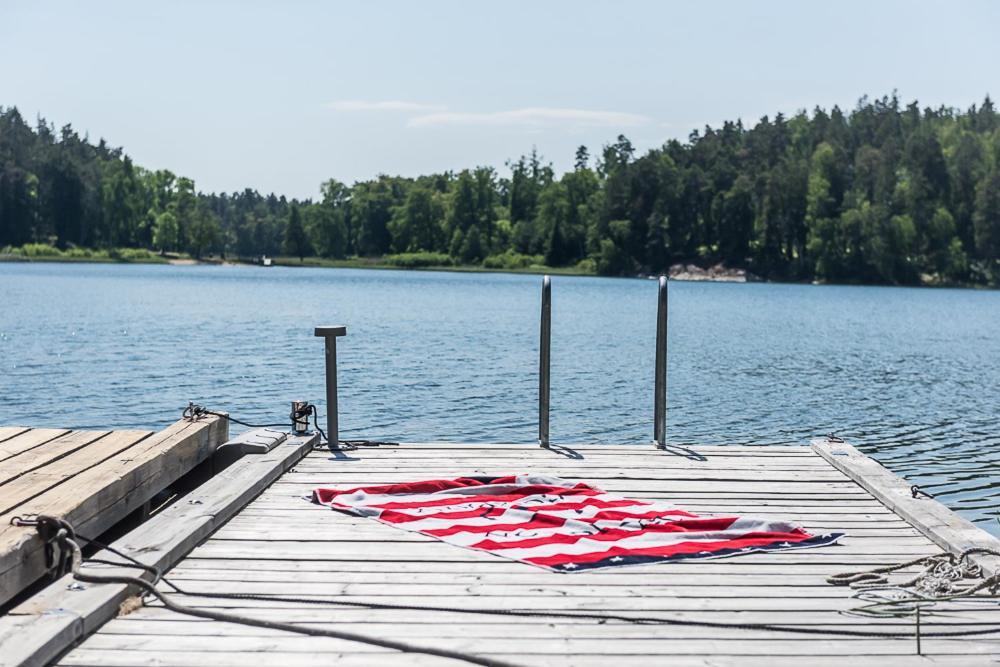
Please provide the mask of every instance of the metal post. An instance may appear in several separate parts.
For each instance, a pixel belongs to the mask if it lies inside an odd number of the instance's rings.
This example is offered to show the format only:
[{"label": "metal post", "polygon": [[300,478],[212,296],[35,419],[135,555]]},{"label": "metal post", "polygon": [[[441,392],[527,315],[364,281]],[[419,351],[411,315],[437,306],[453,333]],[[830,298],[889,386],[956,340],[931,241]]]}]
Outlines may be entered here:
[{"label": "metal post", "polygon": [[655,373],[654,406],[654,442],[657,447],[662,448],[666,445],[667,376],[667,334],[668,292],[666,276],[660,276],[659,281],[656,338]]},{"label": "metal post", "polygon": [[325,342],[326,375],[327,429],[327,444],[331,451],[336,450],[339,446],[339,423],[338,400],[336,337],[346,336],[346,326],[322,326],[315,328],[315,336],[324,338]]},{"label": "metal post", "polygon": [[549,416],[550,394],[550,348],[551,326],[551,283],[549,275],[543,276],[541,306],[539,364],[539,427],[538,440],[541,447],[549,447]]}]

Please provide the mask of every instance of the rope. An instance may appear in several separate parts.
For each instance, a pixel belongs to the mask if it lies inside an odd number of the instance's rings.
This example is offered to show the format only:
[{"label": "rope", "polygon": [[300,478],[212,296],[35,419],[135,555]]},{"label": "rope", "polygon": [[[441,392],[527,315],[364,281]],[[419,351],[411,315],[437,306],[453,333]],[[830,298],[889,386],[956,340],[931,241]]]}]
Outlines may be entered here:
[{"label": "rope", "polygon": [[[227,418],[231,422],[250,428],[294,427],[298,419],[311,417],[315,431],[321,435],[321,441],[328,441],[326,432],[319,426],[317,405],[307,404],[304,409],[294,410],[289,414],[289,422],[264,424],[256,424],[239,420],[226,413],[211,410],[190,401],[188,405],[182,412],[182,418],[193,421],[205,415],[210,415]],[[353,451],[363,447],[398,446],[398,442],[358,439],[360,440],[339,440],[336,445],[327,444],[330,451]]]},{"label": "rope", "polygon": [[[351,641],[408,653],[417,653],[458,660],[485,667],[520,667],[514,663],[499,659],[446,649],[420,646],[401,641],[331,629],[310,627],[190,607],[173,601],[155,586],[160,581],[165,581],[159,568],[147,565],[126,554],[96,540],[77,535],[70,524],[64,520],[46,515],[40,515],[32,519],[15,517],[18,526],[36,526],[40,534],[53,535],[52,539],[71,556],[71,572],[74,579],[83,583],[100,584],[118,584],[135,586],[161,602],[165,608],[180,614],[212,620],[312,636],[326,637]],[[155,577],[152,583],[138,577],[88,574],[80,570],[85,562],[105,564],[120,567],[137,567],[152,573]],[[101,559],[84,560],[81,548],[74,536],[125,559],[129,564],[117,563]]]},{"label": "rope", "polygon": [[[847,611],[848,614],[876,618],[897,618],[920,613],[921,609],[942,602],[961,600],[981,600],[1000,599],[997,592],[1000,587],[1000,572],[984,578],[982,568],[969,558],[974,555],[989,555],[1000,557],[1000,551],[984,547],[975,547],[964,550],[957,556],[949,552],[945,552],[871,570],[837,574],[827,578],[827,583],[842,586],[846,585],[858,591],[854,597],[871,603]],[[924,571],[909,580],[892,585],[887,576],[893,572],[918,565],[925,565]],[[961,587],[956,582],[979,579]],[[988,590],[988,594],[981,593]]]},{"label": "rope", "polygon": [[[227,418],[231,422],[245,426],[249,428],[268,428],[289,426],[288,422],[264,424],[254,424],[239,420],[226,413],[219,412],[210,410],[193,402],[189,402],[188,406],[182,411],[182,417],[191,421],[195,421],[200,417],[206,415],[210,415]],[[292,421],[295,420],[293,415]]]},{"label": "rope", "polygon": [[[15,517],[24,525],[38,525],[40,534],[43,530],[51,533],[54,524],[57,543],[72,552],[72,574],[76,580],[86,583],[114,583],[134,585],[160,601],[167,608],[178,613],[227,622],[315,636],[325,636],[367,643],[381,647],[453,658],[488,667],[511,667],[511,663],[452,651],[414,646],[407,643],[334,630],[319,629],[194,608],[176,603],[155,587],[160,580],[180,595],[206,598],[300,603],[311,605],[329,605],[365,609],[440,612],[537,618],[558,618],[595,620],[602,623],[610,620],[628,623],[780,632],[815,635],[900,639],[912,639],[913,633],[842,629],[818,629],[792,625],[760,623],[735,623],[598,613],[516,610],[497,608],[469,608],[345,601],[243,593],[219,593],[190,591],[181,588],[161,575],[160,570],[143,564],[130,556],[91,539],[76,534],[67,522],[52,517],[40,516],[32,520]],[[80,547],[71,534],[100,548],[105,548],[135,565],[154,574],[153,583],[135,577],[86,574],[80,571],[84,562],[80,555]],[[1000,627],[975,630],[922,632],[923,637],[937,638],[981,636],[1000,633]],[[971,549],[967,552],[1000,554],[988,549]],[[894,571],[907,565],[890,566]]]}]

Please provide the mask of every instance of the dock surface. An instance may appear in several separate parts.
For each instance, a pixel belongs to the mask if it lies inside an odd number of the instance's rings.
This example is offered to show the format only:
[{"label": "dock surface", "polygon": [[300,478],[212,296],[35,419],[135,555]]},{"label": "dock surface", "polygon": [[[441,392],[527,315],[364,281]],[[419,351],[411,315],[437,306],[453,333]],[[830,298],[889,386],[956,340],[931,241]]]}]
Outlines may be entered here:
[{"label": "dock surface", "polygon": [[138,509],[158,493],[212,455],[216,447],[227,439],[228,420],[214,417],[200,422],[179,421],[161,432],[138,430],[101,431],[52,428],[0,427],[0,607],[37,581],[47,572],[44,545],[33,527],[11,525],[14,518],[48,515],[68,520],[84,535],[97,536]]},{"label": "dock surface", "polygon": [[[807,635],[758,630],[461,613],[460,609],[585,612],[718,622],[792,624],[818,630],[852,628],[873,631],[914,632],[913,619],[873,621],[840,613],[859,604],[847,589],[826,584],[827,575],[896,563],[935,553],[957,532],[969,544],[1000,544],[930,500],[892,499],[906,485],[863,487],[850,476],[852,466],[864,468],[871,461],[848,447],[703,447],[662,452],[650,446],[594,446],[546,449],[524,445],[403,444],[397,447],[362,448],[333,455],[324,449],[310,452],[174,566],[166,576],[191,591],[265,594],[330,600],[329,605],[173,596],[179,603],[288,622],[333,628],[498,658],[520,665],[548,666],[735,665],[910,664],[986,664],[1000,656],[1000,635],[947,639],[923,637],[918,657],[915,636],[901,639]],[[548,474],[586,482],[627,497],[666,500],[699,515],[752,515],[795,520],[812,532],[847,532],[840,544],[780,553],[758,553],[711,561],[654,564],[571,574],[552,572],[482,552],[464,549],[362,518],[342,514],[304,500],[314,487],[344,487],[476,475],[496,476],[527,472]],[[460,665],[452,659],[391,651],[358,643],[180,616],[154,601],[111,620],[57,662],[68,667],[160,665],[222,667],[262,663],[278,665]],[[950,610],[942,606],[923,615],[923,632],[997,627],[1000,617],[995,603]],[[446,611],[337,607],[337,601],[432,606]],[[914,524],[923,507],[933,508],[920,530]]]}]

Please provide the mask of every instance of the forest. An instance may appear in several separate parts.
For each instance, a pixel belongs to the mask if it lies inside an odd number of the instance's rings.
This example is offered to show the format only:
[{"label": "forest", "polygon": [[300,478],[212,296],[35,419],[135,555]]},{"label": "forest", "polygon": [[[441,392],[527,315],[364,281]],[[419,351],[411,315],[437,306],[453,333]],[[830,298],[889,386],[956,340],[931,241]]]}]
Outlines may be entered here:
[{"label": "forest", "polygon": [[247,189],[231,193],[204,193],[188,177],[136,165],[122,149],[91,140],[68,125],[58,130],[41,118],[29,124],[15,107],[0,108],[0,256],[43,254],[46,248],[69,257],[100,248],[122,258],[138,252],[247,260],[264,255],[298,258],[372,258],[396,266],[571,267],[583,273],[619,276],[660,273],[677,262],[742,268],[768,280],[888,284],[1000,284],[1000,119],[990,97],[966,110],[903,104],[895,94],[877,99],[862,98],[848,113],[837,107],[762,118],[749,128],[740,121],[709,127],[640,154],[624,135],[593,152],[579,146],[572,170],[560,175],[534,150],[499,167],[485,166],[412,178],[383,175],[349,185],[332,179],[321,184],[316,200],[297,200]]}]

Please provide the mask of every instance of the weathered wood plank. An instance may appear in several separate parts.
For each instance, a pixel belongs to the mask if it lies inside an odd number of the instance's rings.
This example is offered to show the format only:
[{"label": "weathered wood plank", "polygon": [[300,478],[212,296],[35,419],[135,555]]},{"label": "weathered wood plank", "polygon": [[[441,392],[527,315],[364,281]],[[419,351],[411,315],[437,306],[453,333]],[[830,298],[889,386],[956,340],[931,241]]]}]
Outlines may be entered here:
[{"label": "weathered wood plank", "polygon": [[[149,432],[141,431],[101,432],[87,431],[74,431],[66,435],[23,454],[6,460],[0,466],[13,463],[23,468],[20,474],[15,473],[13,467],[1,471],[12,475],[0,488],[0,518],[15,512],[24,504],[61,484],[66,482],[129,448],[147,436]],[[42,453],[50,448],[54,450],[52,459],[48,459]],[[76,494],[85,494],[88,489],[77,487]]]},{"label": "weathered wood plank", "polygon": [[[214,539],[221,540],[252,542],[267,542],[278,541],[326,543],[335,542],[359,542],[422,543],[441,544],[436,538],[382,524],[374,526],[355,526],[340,522],[332,524],[318,524],[308,528],[287,526],[272,527],[250,527],[228,526],[222,528],[214,535]],[[921,546],[930,552],[934,552],[933,543],[920,533],[912,534],[901,533],[886,535],[881,533],[873,535],[861,535],[855,532],[850,535],[859,545],[868,546],[879,544]]]},{"label": "weathered wood plank", "polygon": [[[895,513],[909,522],[943,549],[957,554],[971,548],[985,548],[1000,552],[1000,540],[962,518],[937,501],[921,496],[913,497],[909,484],[847,443],[826,439],[813,442],[812,447],[817,453],[851,478]],[[1000,572],[1000,557],[989,555],[977,555],[972,558],[990,575]]]},{"label": "weathered wood plank", "polygon": [[[75,475],[66,457],[53,464],[53,487],[28,498],[19,495],[20,503],[0,517],[0,604],[4,603],[43,575],[45,570],[43,544],[34,528],[12,526],[10,520],[15,515],[47,514],[67,519],[84,535],[98,535],[122,519],[168,485],[208,458],[216,446],[227,439],[228,418],[210,417],[194,422],[182,420],[153,436],[139,439],[129,446],[122,448],[123,441],[114,441],[110,447],[111,455]],[[72,484],[57,483],[72,477]]]},{"label": "weathered wood plank", "polygon": [[[419,576],[429,573],[462,573],[470,575],[495,576],[508,576],[526,573],[542,573],[546,571],[506,559],[497,559],[462,563],[460,568],[450,561],[409,561],[404,559],[393,561],[372,561],[361,557],[330,559],[267,558],[261,555],[238,558],[200,558],[193,552],[178,566],[187,569],[231,569],[230,577],[238,580],[240,572],[249,569],[257,571],[277,571],[291,574],[305,572],[349,572],[366,573],[375,579],[387,572],[406,573]],[[682,562],[629,567],[628,572],[648,576],[668,577],[702,573],[732,574],[741,576],[747,574],[788,573],[787,563],[761,560],[761,554],[751,559],[722,559],[698,563]],[[812,574],[825,577],[832,573],[829,565],[806,561],[795,564],[796,574]],[[602,577],[610,575],[612,571],[594,571],[586,576]]]},{"label": "weathered wood plank", "polygon": [[[498,557],[485,551],[462,549],[468,552],[461,557],[447,553],[457,548],[436,540],[415,539],[404,533],[365,539],[348,539],[335,535],[313,538],[263,540],[258,538],[242,540],[219,537],[195,555],[206,558],[209,554],[243,554],[267,547],[269,555],[292,554],[303,557],[331,558],[354,555],[366,557],[373,556],[380,560],[400,560],[407,557],[420,560],[442,560],[463,561],[483,556]],[[793,563],[822,556],[835,561],[840,558],[859,556],[905,556],[930,555],[939,551],[924,541],[898,542],[891,539],[870,538],[845,541],[843,545],[828,545],[811,548],[805,558],[795,555],[796,550],[734,555],[728,557],[779,558]],[[443,550],[444,545],[452,548]]]},{"label": "weathered wood plank", "polygon": [[[639,640],[616,642],[612,648],[605,639],[577,638],[500,638],[472,638],[447,636],[434,638],[433,646],[475,654],[500,656],[524,652],[540,655],[601,655],[612,652],[618,655],[699,655],[712,654],[753,656],[808,655],[821,651],[826,654],[845,656],[866,655],[910,656],[914,654],[913,640],[909,637],[897,641],[832,638],[812,635],[808,640],[775,638],[768,641],[754,641],[743,638],[704,639],[700,638],[675,639],[652,636]],[[168,663],[173,652],[198,651],[206,654],[238,650],[250,655],[261,655],[271,651],[286,653],[313,653],[318,657],[341,653],[374,654],[388,653],[385,649],[362,643],[330,638],[298,636],[287,634],[268,637],[230,635],[213,637],[200,635],[167,637],[156,635],[95,635],[88,643],[88,650],[136,651],[140,645],[142,651],[159,652]],[[998,648],[996,642],[988,640],[966,641],[939,639],[925,639],[925,652],[929,655],[951,655],[990,654]],[[413,644],[431,646],[430,642],[413,639]]]},{"label": "weathered wood plank", "polygon": [[[502,656],[509,662],[527,667],[607,667],[611,665],[627,665],[631,667],[664,667],[664,655],[617,655],[608,653],[595,656],[561,656],[517,653]],[[58,664],[77,667],[162,667],[163,663],[158,654],[124,651],[76,650]],[[362,654],[338,653],[324,657],[328,660],[335,660],[338,667],[370,667],[374,664],[387,667],[405,666],[424,667],[457,667],[464,663],[427,656],[392,653]],[[701,656],[670,656],[670,667],[742,667],[760,665],[768,667],[802,667],[803,656],[776,656],[760,657],[713,655],[710,662]],[[198,651],[183,652],[177,651],[170,654],[170,667],[247,667],[248,653],[241,651],[220,651],[206,654]],[[957,657],[937,656],[933,657],[903,656],[871,656],[869,661],[859,663],[855,657],[853,664],[877,665],[881,667],[908,667],[914,665],[961,665],[990,664],[984,656],[979,662],[970,662],[968,656]],[[267,653],[268,663],[285,667],[315,667],[316,661],[311,654],[271,651]],[[809,653],[809,667],[843,667],[842,658],[815,658]]]},{"label": "weathered wood plank", "polygon": [[[728,573],[711,570],[676,572],[672,565],[663,565],[658,572],[627,573],[603,572],[597,577],[585,579],[564,578],[555,584],[548,572],[505,571],[492,574],[455,572],[422,572],[415,578],[413,572],[402,572],[383,569],[376,573],[371,571],[329,570],[306,571],[258,570],[245,567],[192,568],[187,561],[171,570],[170,579],[175,582],[192,581],[191,589],[202,590],[197,582],[220,582],[280,584],[369,584],[373,582],[405,586],[418,585],[457,585],[472,586],[501,584],[515,586],[522,585],[572,587],[636,587],[666,585],[673,587],[718,587],[742,589],[751,586],[782,586],[815,587],[832,590],[823,576],[817,573],[782,572],[773,568],[771,572],[753,572]],[[901,575],[916,574],[918,569],[901,570]],[[837,589],[842,598],[844,591]]]},{"label": "weathered wood plank", "polygon": [[[670,450],[659,450],[651,444],[647,445],[603,443],[598,444],[588,443],[583,444],[557,443],[555,449],[568,449],[586,453],[612,451],[625,454],[637,454],[642,456],[667,457],[676,456],[675,451],[692,451],[700,454],[717,453],[744,453],[755,456],[760,455],[790,455],[809,456],[811,453],[807,445],[699,445],[691,447],[674,447]],[[385,452],[411,450],[436,450],[472,452],[481,451],[491,452],[502,451],[529,452],[533,451],[555,455],[560,455],[557,451],[547,450],[534,444],[520,443],[413,442],[400,442],[396,447],[363,448],[363,451],[374,451]]]},{"label": "weathered wood plank", "polygon": [[820,577],[813,577],[808,585],[797,584],[793,585],[773,579],[754,583],[736,577],[707,584],[703,581],[696,584],[674,584],[668,576],[652,578],[648,582],[633,581],[628,584],[609,585],[575,578],[556,583],[551,581],[523,583],[501,581],[472,583],[424,582],[395,582],[391,584],[370,580],[366,582],[292,581],[271,582],[241,581],[234,577],[219,581],[200,580],[198,584],[188,587],[193,591],[203,593],[227,592],[293,596],[306,598],[321,597],[340,599],[346,596],[377,596],[389,598],[400,596],[426,596],[431,597],[472,595],[486,599],[495,597],[544,598],[553,596],[566,599],[600,597],[606,599],[627,598],[683,598],[687,597],[714,598],[794,598],[835,599],[841,602],[845,597],[843,589],[827,585]]},{"label": "weathered wood plank", "polygon": [[4,487],[9,482],[46,465],[64,456],[71,454],[88,445],[108,435],[109,431],[72,431],[44,444],[8,458],[0,463],[0,507],[6,506],[10,499],[8,493],[13,490]]},{"label": "weathered wood plank", "polygon": [[[161,568],[168,568],[258,494],[313,447],[318,437],[290,438],[267,454],[244,457],[188,495],[183,502],[172,505],[111,546],[129,554],[146,564]],[[130,587],[116,584],[89,585],[80,590],[71,590],[72,576],[68,575],[17,607],[0,620],[0,665],[44,664],[56,657],[64,648],[92,631],[114,616],[118,606],[130,592]],[[110,553],[101,552],[96,557],[114,560],[121,559]],[[121,573],[136,577],[136,569],[121,569]],[[202,424],[225,426],[227,419]],[[116,573],[116,568],[109,568],[106,573]],[[149,572],[140,575],[148,578]]]},{"label": "weathered wood plank", "polygon": [[46,443],[70,432],[66,429],[29,429],[0,443],[0,462]]},{"label": "weathered wood plank", "polygon": [[[848,488],[856,485],[847,477],[836,471],[825,473],[759,471],[729,471],[684,469],[633,471],[629,477],[610,468],[590,470],[568,470],[561,467],[529,465],[533,474],[550,475],[573,481],[583,481],[600,486],[607,480],[624,481],[694,481],[739,483],[745,481],[765,482],[778,485],[791,484],[813,484],[820,483],[841,484]],[[387,467],[381,470],[356,471],[349,469],[341,471],[297,469],[286,477],[286,481],[296,483],[321,484],[326,483],[331,479],[343,480],[340,484],[348,484],[359,479],[366,480],[393,479],[399,477],[411,479],[428,468],[422,467],[403,469]],[[524,465],[517,468],[492,466],[471,466],[462,468],[451,466],[436,466],[435,472],[443,477],[459,477],[465,475],[504,475],[518,472]]]},{"label": "weathered wood plank", "polygon": [[[451,615],[432,614],[426,620],[398,623],[387,617],[380,620],[344,620],[343,624],[354,624],[353,631],[364,631],[382,636],[437,638],[510,638],[513,630],[519,638],[552,638],[634,640],[652,637],[675,640],[702,638],[761,640],[785,639],[810,642],[816,639],[810,635],[774,630],[728,629],[697,626],[682,626],[638,624],[611,621],[599,624],[592,621],[551,618],[540,624],[537,619],[512,617],[506,620],[485,616],[472,620]],[[216,636],[261,637],[289,636],[288,632],[251,626],[231,624],[224,628],[209,619],[173,615],[151,618],[145,611],[140,619],[131,614],[112,620],[101,629],[100,635],[183,636]],[[838,630],[861,626],[874,632],[907,633],[914,630],[912,621],[891,623],[815,624],[795,624],[822,630]],[[992,623],[979,621],[971,623],[931,623],[925,631],[975,629],[992,627]],[[289,621],[295,625],[317,624],[317,619]],[[261,612],[256,617],[265,617]]]},{"label": "weathered wood plank", "polygon": [[[543,624],[535,617],[472,614],[455,611],[422,610],[419,614],[405,610],[358,608],[319,605],[294,609],[282,609],[280,613],[283,620],[294,623],[391,623],[401,628],[459,624],[503,624],[511,627],[512,636],[517,636],[517,625],[558,625],[635,627],[635,625],[619,621],[609,621],[605,624],[596,624],[594,619],[561,617],[545,618]],[[794,624],[799,626],[856,627],[889,627],[913,629],[913,620],[905,619],[893,623],[838,614],[829,609],[806,611],[776,606],[767,610],[732,612],[712,608],[657,611],[654,616],[659,619],[710,621],[732,621],[749,623]],[[994,611],[966,610],[938,615],[928,614],[923,620],[928,631],[982,627],[998,627],[997,615]],[[113,621],[118,624],[137,621],[177,622],[197,619],[182,616],[161,606],[149,606]],[[267,607],[240,608],[238,613],[254,618],[272,618],[275,612]],[[235,631],[236,625],[223,625],[204,619],[200,621],[212,625],[215,633]],[[649,617],[651,612],[619,609],[615,614],[627,617]],[[644,626],[652,630],[661,626]]]},{"label": "weathered wood plank", "polygon": [[[731,491],[738,483],[741,494],[755,493],[777,495],[795,494],[822,495],[827,498],[850,497],[866,499],[869,495],[850,482],[792,482],[779,484],[767,481],[743,480],[738,482],[713,480],[681,480],[673,481],[620,479],[594,480],[602,490],[614,493],[629,493],[636,497],[649,492],[682,493],[705,495]],[[338,486],[349,488],[353,485],[372,485],[396,483],[413,479],[413,475],[397,474],[366,477],[360,476],[351,481],[346,481],[343,477],[331,475],[324,479],[303,479],[296,476],[281,480],[275,491],[287,490],[304,494],[320,485],[337,486],[337,480],[342,480]]]},{"label": "weathered wood plank", "polygon": [[14,426],[5,426],[0,428],[0,443],[1,443],[14,437],[30,430],[30,427]]},{"label": "weathered wood plank", "polygon": [[[664,655],[627,655],[603,654],[595,656],[560,656],[517,653],[504,655],[504,659],[515,664],[530,667],[605,667],[609,665],[627,665],[631,667],[664,667]],[[164,664],[159,654],[128,651],[95,651],[79,649],[61,660],[58,664],[76,667],[160,667]],[[337,667],[370,667],[374,664],[386,667],[408,666],[421,667],[458,667],[463,664],[455,661],[419,655],[391,653],[363,654],[338,653],[324,657],[329,661],[336,661]],[[711,663],[701,656],[670,656],[670,667],[742,667],[760,665],[771,667],[802,667],[802,656],[782,656],[754,657],[721,655],[712,657]],[[196,651],[182,652],[178,651],[170,654],[170,667],[247,667],[248,653],[241,651],[222,651],[206,653]],[[860,663],[853,659],[853,664],[877,665],[881,667],[909,667],[913,665],[961,665],[990,664],[986,658],[980,658],[981,662],[970,662],[967,656],[958,657],[938,656],[933,657],[899,656],[872,656],[870,661]],[[316,667],[316,660],[311,654],[268,651],[267,663],[284,667]],[[813,658],[811,653],[808,661],[809,667],[842,667],[843,659]]]}]

